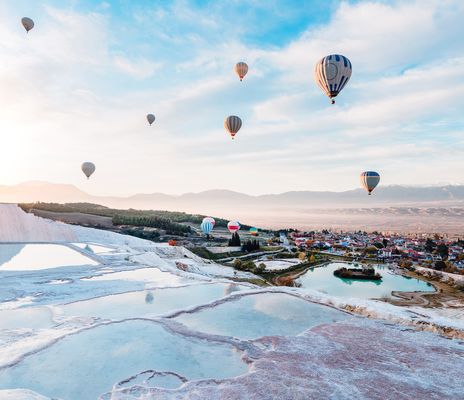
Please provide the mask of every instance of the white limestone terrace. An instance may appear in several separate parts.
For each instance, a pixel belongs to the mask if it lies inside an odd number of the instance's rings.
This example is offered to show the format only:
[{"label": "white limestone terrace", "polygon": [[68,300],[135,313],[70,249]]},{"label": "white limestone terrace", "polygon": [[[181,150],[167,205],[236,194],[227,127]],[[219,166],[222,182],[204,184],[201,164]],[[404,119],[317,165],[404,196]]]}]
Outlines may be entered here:
[{"label": "white limestone terrace", "polygon": [[65,224],[55,222],[37,217],[32,214],[24,213],[17,205],[11,204],[0,204],[0,242],[66,242],[70,242],[78,240],[75,233],[71,227]]},{"label": "white limestone terrace", "polygon": [[[250,278],[254,276],[201,259],[182,247],[172,247],[110,232],[53,222],[27,214],[15,205],[0,204],[0,244],[37,242],[60,243],[96,260],[98,264],[24,271],[0,271],[0,398],[48,400],[52,398],[117,400],[156,399],[406,399],[414,398],[449,399],[462,398],[462,372],[464,368],[464,343],[458,339],[449,339],[436,334],[453,328],[458,338],[464,330],[463,317],[428,309],[398,307],[378,301],[340,298],[313,291],[303,291],[297,288],[262,288],[246,283],[233,283],[230,278]],[[92,243],[114,249],[106,253],[93,254],[72,243]]]}]

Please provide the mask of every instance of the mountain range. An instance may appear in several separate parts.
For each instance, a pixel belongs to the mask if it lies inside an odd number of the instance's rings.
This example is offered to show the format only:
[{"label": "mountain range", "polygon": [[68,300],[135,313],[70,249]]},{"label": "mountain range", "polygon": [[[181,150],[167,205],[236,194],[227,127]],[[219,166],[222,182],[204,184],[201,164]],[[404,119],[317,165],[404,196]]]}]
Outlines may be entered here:
[{"label": "mountain range", "polygon": [[362,188],[341,192],[319,191],[294,191],[277,194],[269,194],[254,196],[228,190],[214,190],[178,195],[170,195],[157,192],[149,194],[137,194],[127,197],[105,196],[97,196],[89,194],[72,185],[33,181],[11,186],[0,186],[0,202],[14,203],[23,202],[89,202],[116,208],[154,209],[159,210],[182,211],[239,220],[245,223],[270,228],[294,227],[303,229],[312,228],[357,229],[434,232],[449,232],[460,234],[464,229],[464,185],[451,185],[420,187],[395,185],[378,187],[370,197]]},{"label": "mountain range", "polygon": [[51,202],[91,202],[113,207],[149,209],[165,209],[183,211],[192,211],[196,207],[234,207],[238,205],[263,208],[275,207],[324,208],[407,206],[464,206],[464,185],[453,185],[420,187],[395,185],[378,187],[370,197],[364,190],[358,189],[340,192],[320,191],[293,191],[276,194],[267,194],[254,196],[228,190],[211,190],[195,193],[187,193],[180,195],[170,195],[156,192],[148,194],[137,194],[127,197],[105,196],[97,196],[89,194],[72,185],[33,181],[10,186],[0,186],[0,202],[32,202],[36,201]]}]

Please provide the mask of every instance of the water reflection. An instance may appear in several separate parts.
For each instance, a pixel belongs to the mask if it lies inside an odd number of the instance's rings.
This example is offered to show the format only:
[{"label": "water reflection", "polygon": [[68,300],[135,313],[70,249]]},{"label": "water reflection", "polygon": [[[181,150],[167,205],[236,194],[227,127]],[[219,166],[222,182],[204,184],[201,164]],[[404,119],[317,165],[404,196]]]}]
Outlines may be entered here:
[{"label": "water reflection", "polygon": [[290,295],[279,293],[264,293],[241,297],[236,300],[226,302],[214,307],[205,309],[193,314],[183,314],[175,319],[195,330],[219,335],[234,336],[239,338],[250,339],[271,335],[296,335],[313,326],[345,319],[347,315],[337,310],[321,305],[308,302]]},{"label": "water reflection", "polygon": [[98,265],[97,262],[64,245],[54,244],[0,244],[0,271],[28,271],[46,269],[66,266],[89,265]]},{"label": "water reflection", "polygon": [[146,296],[145,297],[145,303],[150,304],[152,304],[154,299],[153,293],[151,292],[147,292]]}]

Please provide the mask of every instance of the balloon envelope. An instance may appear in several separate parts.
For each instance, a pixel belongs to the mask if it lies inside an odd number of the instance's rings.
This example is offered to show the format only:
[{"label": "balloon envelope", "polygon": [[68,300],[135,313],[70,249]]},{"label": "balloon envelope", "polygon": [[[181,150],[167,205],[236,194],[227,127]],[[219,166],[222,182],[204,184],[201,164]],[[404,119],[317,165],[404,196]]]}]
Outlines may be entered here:
[{"label": "balloon envelope", "polygon": [[251,229],[250,227],[250,231],[249,229],[251,235],[253,236],[257,236],[258,234],[258,229],[254,227],[252,227]]},{"label": "balloon envelope", "polygon": [[212,223],[208,221],[204,221],[204,219],[200,226],[204,234],[209,235],[213,229],[214,227]]},{"label": "balloon envelope", "polygon": [[237,75],[239,76],[240,80],[241,82],[246,74],[247,74],[248,70],[248,65],[244,62],[239,62],[235,65],[234,69]]},{"label": "balloon envelope", "polygon": [[350,78],[352,73],[352,65],[349,59],[342,55],[333,54],[325,57],[318,61],[315,67],[315,81],[325,94],[335,103],[334,99],[345,86]]},{"label": "balloon envelope", "polygon": [[378,184],[380,180],[380,176],[377,172],[373,171],[366,171],[362,173],[361,173],[360,177],[361,183],[366,190],[367,190],[370,196],[371,193],[375,188]]},{"label": "balloon envelope", "polygon": [[26,31],[29,32],[34,27],[34,23],[32,19],[28,17],[23,17],[21,21],[22,24]]},{"label": "balloon envelope", "polygon": [[239,222],[235,221],[230,221],[227,226],[229,231],[232,233],[233,233],[237,232],[240,228],[240,226]]},{"label": "balloon envelope", "polygon": [[146,117],[150,125],[152,125],[152,124],[155,120],[155,116],[152,114],[148,114],[147,117]]},{"label": "balloon envelope", "polygon": [[207,217],[203,218],[202,222],[208,222],[212,223],[213,227],[215,226],[215,222],[214,218],[210,217]]},{"label": "balloon envelope", "polygon": [[225,129],[228,131],[232,138],[233,139],[236,134],[240,129],[242,125],[242,120],[237,116],[232,115],[227,117],[224,122]]},{"label": "balloon envelope", "polygon": [[88,178],[94,173],[96,168],[94,164],[91,162],[84,162],[81,166],[81,168],[86,177]]}]

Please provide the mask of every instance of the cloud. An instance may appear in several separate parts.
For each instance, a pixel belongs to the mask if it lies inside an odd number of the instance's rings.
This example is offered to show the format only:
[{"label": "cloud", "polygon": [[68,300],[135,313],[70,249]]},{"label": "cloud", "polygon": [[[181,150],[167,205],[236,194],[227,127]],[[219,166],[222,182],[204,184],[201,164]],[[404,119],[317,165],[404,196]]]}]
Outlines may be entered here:
[{"label": "cloud", "polygon": [[128,59],[127,57],[119,56],[119,55],[113,57],[114,64],[119,70],[135,78],[140,79],[145,79],[153,76],[157,70],[158,70],[162,67],[162,63],[153,62],[143,58],[135,60]]}]

